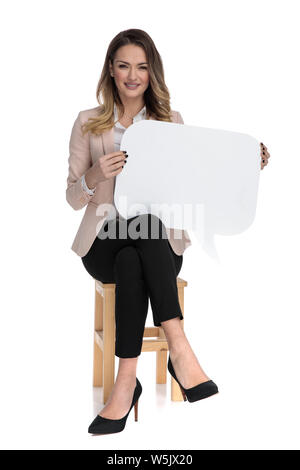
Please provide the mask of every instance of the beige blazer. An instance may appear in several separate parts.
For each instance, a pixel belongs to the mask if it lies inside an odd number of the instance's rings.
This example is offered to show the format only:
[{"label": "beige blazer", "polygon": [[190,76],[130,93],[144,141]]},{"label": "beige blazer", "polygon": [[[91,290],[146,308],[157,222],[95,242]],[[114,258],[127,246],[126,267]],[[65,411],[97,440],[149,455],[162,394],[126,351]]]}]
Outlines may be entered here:
[{"label": "beige blazer", "polygon": [[[115,151],[114,142],[114,128],[97,136],[89,132],[82,136],[81,125],[90,117],[96,116],[100,106],[94,108],[80,111],[74,123],[71,134],[69,146],[69,160],[68,158],[69,170],[67,179],[66,200],[74,210],[79,210],[86,206],[84,214],[71,248],[75,253],[81,257],[87,254],[97,235],[107,217],[107,213],[104,215],[97,215],[96,212],[98,205],[106,203],[111,204],[115,207],[114,200],[114,192],[116,176],[104,182],[99,182],[93,195],[89,195],[82,187],[81,182],[81,177],[95,162],[100,157]],[[192,243],[186,230],[177,230],[170,228],[166,228],[169,242],[173,250],[177,255],[181,255],[185,250]],[[183,123],[182,117],[179,112],[172,110],[172,122]]]}]

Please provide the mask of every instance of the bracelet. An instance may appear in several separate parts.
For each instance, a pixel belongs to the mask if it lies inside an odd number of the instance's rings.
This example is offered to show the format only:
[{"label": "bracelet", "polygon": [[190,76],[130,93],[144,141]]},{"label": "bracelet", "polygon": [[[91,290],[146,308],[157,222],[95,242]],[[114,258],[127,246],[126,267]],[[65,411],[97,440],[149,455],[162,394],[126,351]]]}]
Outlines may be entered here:
[{"label": "bracelet", "polygon": [[90,195],[94,195],[96,188],[97,187],[90,189],[88,188],[86,184],[85,177],[85,175],[82,175],[81,180],[82,187],[84,190],[85,191]]}]

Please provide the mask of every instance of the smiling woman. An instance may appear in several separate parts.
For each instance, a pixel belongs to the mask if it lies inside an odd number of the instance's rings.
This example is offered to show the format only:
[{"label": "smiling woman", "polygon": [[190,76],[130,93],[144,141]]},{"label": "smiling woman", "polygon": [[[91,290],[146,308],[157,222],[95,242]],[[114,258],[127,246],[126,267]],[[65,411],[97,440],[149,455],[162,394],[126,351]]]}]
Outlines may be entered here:
[{"label": "smiling woman", "polygon": [[[141,352],[149,298],[151,302],[154,325],[162,328],[168,343],[171,367],[169,371],[182,385],[188,398],[190,387],[194,390],[193,401],[202,399],[216,393],[216,387],[208,393],[203,384],[212,382],[202,369],[186,337],[182,327],[183,316],[178,297],[177,280],[183,261],[183,253],[191,243],[187,232],[171,229],[168,233],[161,220],[151,214],[137,216],[146,218],[149,231],[147,237],[130,238],[130,233],[125,237],[97,237],[107,229],[107,213],[99,220],[98,209],[111,204],[114,198],[114,186],[117,176],[126,168],[124,155],[120,148],[120,138],[126,127],[141,119],[152,119],[160,121],[184,123],[180,113],[171,109],[169,92],[165,80],[162,60],[152,39],[146,32],[139,29],[131,29],[121,32],[110,42],[106,55],[103,68],[95,93],[100,106],[80,112],[73,126],[70,142],[69,171],[66,194],[67,200],[75,210],[87,207],[74,241],[72,248],[81,258],[86,271],[95,279],[115,284],[115,355],[119,357],[118,373],[108,401],[89,427],[89,432],[95,434],[115,433],[124,429],[129,412],[134,406],[137,420],[137,404],[143,389],[136,376],[137,361]],[[157,223],[160,229],[159,238],[152,238],[152,229]],[[112,219],[111,225],[120,225],[120,219]],[[95,348],[95,357],[100,353]]]},{"label": "smiling woman", "polygon": [[160,121],[173,122],[172,111],[170,105],[170,94],[164,78],[164,73],[162,59],[151,37],[144,31],[137,29],[132,29],[120,32],[109,44],[100,78],[96,90],[96,96],[100,106],[98,115],[89,117],[82,126],[83,135],[88,131],[94,135],[100,135],[114,127],[114,104],[117,105],[120,119],[124,118],[126,122],[132,124],[132,118],[146,105],[147,116]]},{"label": "smiling woman", "polygon": [[111,75],[114,79],[121,101],[125,110],[120,106],[119,106],[121,117],[131,120],[131,125],[133,118],[137,113],[145,104],[144,98],[144,94],[149,85],[149,76],[147,59],[144,48],[134,44],[128,44],[118,48],[115,55],[114,59],[110,61],[109,66]]}]

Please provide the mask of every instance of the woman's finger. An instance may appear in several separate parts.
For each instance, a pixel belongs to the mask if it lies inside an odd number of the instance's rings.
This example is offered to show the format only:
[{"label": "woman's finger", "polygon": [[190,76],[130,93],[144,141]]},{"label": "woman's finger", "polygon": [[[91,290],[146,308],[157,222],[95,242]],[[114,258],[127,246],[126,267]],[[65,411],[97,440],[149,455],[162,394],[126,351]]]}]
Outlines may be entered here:
[{"label": "woman's finger", "polygon": [[267,147],[262,143],[261,144],[261,148],[263,151],[267,151]]},{"label": "woman's finger", "polygon": [[265,150],[262,150],[261,152],[262,158],[264,158],[268,159],[270,156],[269,152]]}]

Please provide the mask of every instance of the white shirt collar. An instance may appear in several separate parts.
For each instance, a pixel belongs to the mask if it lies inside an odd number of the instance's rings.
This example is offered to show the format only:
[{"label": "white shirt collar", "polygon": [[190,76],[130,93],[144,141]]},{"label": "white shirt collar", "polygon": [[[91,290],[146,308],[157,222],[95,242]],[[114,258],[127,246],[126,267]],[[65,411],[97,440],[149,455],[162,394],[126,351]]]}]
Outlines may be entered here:
[{"label": "white shirt collar", "polygon": [[[146,119],[146,104],[140,111],[140,112],[133,117],[133,123],[137,122],[143,119]],[[116,124],[116,126],[121,128],[124,129],[124,126],[121,125],[118,120],[118,113],[116,103],[114,103],[114,121],[118,121]]]}]

